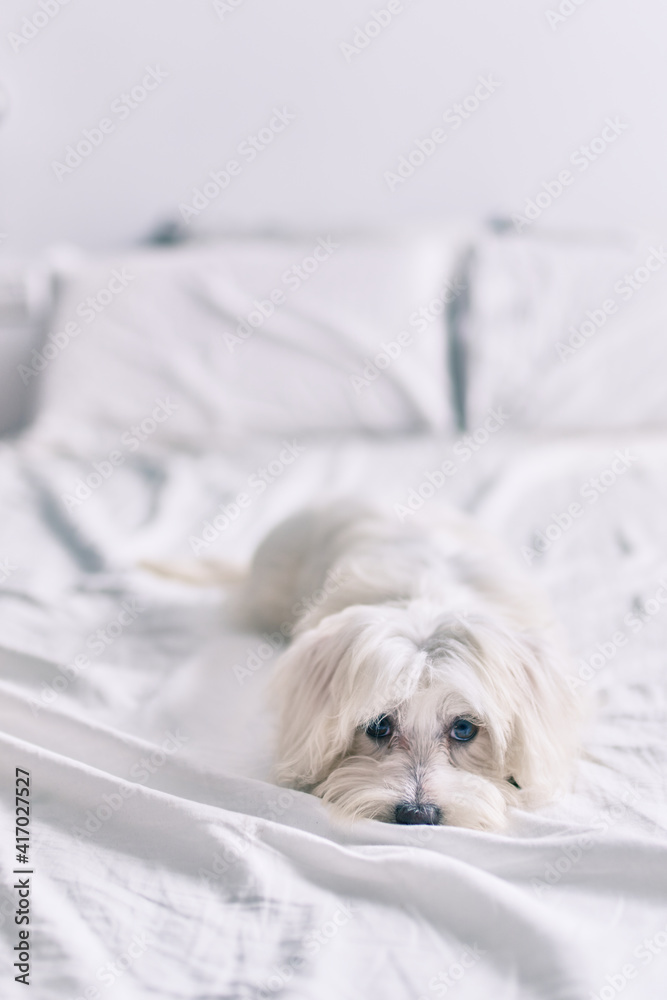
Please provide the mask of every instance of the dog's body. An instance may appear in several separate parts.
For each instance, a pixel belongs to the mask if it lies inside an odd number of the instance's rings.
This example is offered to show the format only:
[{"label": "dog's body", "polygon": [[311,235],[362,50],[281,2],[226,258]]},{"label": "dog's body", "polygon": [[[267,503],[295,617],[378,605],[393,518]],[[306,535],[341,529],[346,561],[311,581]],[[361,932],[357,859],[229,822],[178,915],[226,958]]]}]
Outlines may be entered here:
[{"label": "dog's body", "polygon": [[293,641],[277,662],[272,692],[279,719],[277,775],[281,783],[319,795],[342,815],[403,823],[441,823],[487,829],[502,829],[508,805],[533,806],[549,799],[566,784],[576,750],[578,710],[566,681],[566,661],[555,640],[547,610],[499,547],[473,523],[453,512],[426,526],[409,526],[353,506],[344,504],[300,513],[276,528],[259,547],[236,611],[249,625],[293,635]]}]

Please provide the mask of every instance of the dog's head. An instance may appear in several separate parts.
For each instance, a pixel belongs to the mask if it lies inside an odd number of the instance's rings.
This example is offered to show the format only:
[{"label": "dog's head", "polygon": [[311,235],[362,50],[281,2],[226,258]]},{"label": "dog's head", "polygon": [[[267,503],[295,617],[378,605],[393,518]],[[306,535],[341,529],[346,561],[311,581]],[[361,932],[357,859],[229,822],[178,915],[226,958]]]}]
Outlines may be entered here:
[{"label": "dog's head", "polygon": [[508,804],[533,806],[552,797],[566,782],[576,744],[577,708],[555,653],[546,639],[512,631],[489,615],[458,617],[445,615],[429,602],[413,602],[408,606],[353,606],[328,617],[296,638],[278,663],[273,688],[279,708],[278,780],[320,796],[346,818],[373,818],[387,822],[442,824],[499,830],[504,824]]}]

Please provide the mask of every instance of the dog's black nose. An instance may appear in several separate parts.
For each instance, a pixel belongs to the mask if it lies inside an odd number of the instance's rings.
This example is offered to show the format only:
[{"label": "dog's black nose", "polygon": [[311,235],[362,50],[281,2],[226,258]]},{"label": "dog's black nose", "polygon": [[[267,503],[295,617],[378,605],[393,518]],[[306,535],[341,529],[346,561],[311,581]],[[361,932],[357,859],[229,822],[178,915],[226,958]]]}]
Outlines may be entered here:
[{"label": "dog's black nose", "polygon": [[436,825],[440,822],[442,814],[440,808],[434,804],[422,804],[400,803],[395,807],[395,821],[399,824],[413,824]]}]

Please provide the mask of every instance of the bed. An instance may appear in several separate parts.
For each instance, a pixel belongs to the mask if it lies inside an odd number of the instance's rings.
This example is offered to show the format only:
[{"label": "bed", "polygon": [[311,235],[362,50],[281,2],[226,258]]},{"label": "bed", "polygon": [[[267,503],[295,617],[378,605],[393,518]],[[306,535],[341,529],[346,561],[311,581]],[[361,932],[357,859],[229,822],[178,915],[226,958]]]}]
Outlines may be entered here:
[{"label": "bed", "polygon": [[[4,379],[13,392],[6,427],[25,424],[0,444],[0,690],[3,830],[0,910],[4,996],[22,996],[19,930],[29,928],[29,983],[37,1000],[316,998],[535,998],[575,1000],[664,997],[667,980],[667,526],[666,255],[659,243],[639,236],[531,235],[462,227],[439,232],[219,239],[97,257],[62,247],[4,280],[27,297],[24,311],[11,306]],[[161,561],[195,574],[200,560],[241,570],[266,530],[303,505],[352,496],[366,498],[404,520],[449,503],[468,510],[501,535],[551,598],[573,654],[576,682],[591,706],[572,792],[535,813],[515,812],[504,835],[458,829],[336,823],[317,799],[270,782],[271,721],[263,690],[285,637],[242,632],[228,621],[225,587],[163,576],[149,568]],[[16,826],[16,769],[30,776],[30,825]],[[30,925],[14,921],[21,898],[29,898]]]}]

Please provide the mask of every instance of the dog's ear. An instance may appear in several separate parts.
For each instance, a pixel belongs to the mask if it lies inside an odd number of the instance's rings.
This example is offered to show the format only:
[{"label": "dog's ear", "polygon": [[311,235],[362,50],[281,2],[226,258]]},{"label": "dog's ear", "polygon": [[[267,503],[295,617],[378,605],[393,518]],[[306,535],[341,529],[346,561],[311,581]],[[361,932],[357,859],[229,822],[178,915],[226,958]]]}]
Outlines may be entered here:
[{"label": "dog's ear", "polygon": [[338,621],[346,612],[323,619],[316,627],[300,634],[277,661],[269,692],[278,713],[277,777],[280,781],[293,787],[309,790],[319,782],[346,752],[354,732],[354,722],[347,717],[344,693],[350,656],[350,648],[355,638],[348,629],[341,628]]},{"label": "dog's ear", "polygon": [[524,634],[515,638],[517,673],[513,670],[514,690],[507,693],[513,697],[511,731],[506,760],[508,774],[520,788],[522,803],[531,808],[547,800],[567,787],[578,745],[578,733],[581,714],[581,705],[572,685],[568,683],[568,663],[563,653],[545,636]]}]

